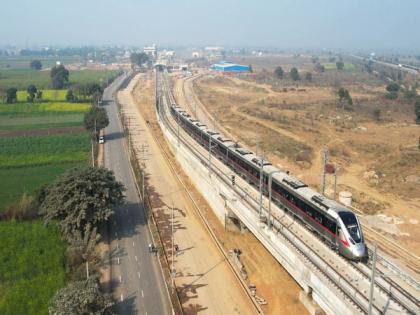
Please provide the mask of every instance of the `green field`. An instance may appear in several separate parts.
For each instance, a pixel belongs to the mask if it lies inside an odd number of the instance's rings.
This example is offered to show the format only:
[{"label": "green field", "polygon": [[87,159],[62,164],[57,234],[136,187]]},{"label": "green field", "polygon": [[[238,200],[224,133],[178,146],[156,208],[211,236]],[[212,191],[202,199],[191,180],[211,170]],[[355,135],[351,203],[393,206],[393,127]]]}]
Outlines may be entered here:
[{"label": "green field", "polygon": [[86,133],[79,133],[77,134],[47,135],[48,136],[31,136],[9,137],[0,138],[0,168],[9,168],[51,164],[49,163],[77,162],[88,161],[90,149],[90,136]]},{"label": "green field", "polygon": [[16,116],[16,117],[4,115],[0,115],[0,130],[6,130],[8,131],[26,129],[42,129],[49,128],[70,127],[74,127],[83,126],[83,122],[84,114],[78,114],[55,115],[33,116]]},{"label": "green field", "polygon": [[63,65],[75,63],[80,63],[82,60],[80,56],[65,56],[55,57],[33,56],[14,56],[8,57],[2,56],[0,59],[0,70],[11,69],[29,69],[30,62],[33,60],[40,60],[42,64],[43,68],[49,68],[55,66],[57,61],[60,61]]},{"label": "green field", "polygon": [[[50,85],[50,75],[49,71],[39,71],[27,69],[9,69],[5,70],[0,70],[0,90],[4,90],[13,87],[19,90],[26,90],[29,85],[33,84],[40,89],[48,89]],[[117,74],[118,71],[114,70],[71,70],[69,79],[71,84],[99,83],[100,84],[110,78]]]},{"label": "green field", "polygon": [[0,104],[0,116],[9,116],[13,117],[22,116],[42,116],[47,115],[84,113],[89,110],[90,104],[77,103],[55,102],[49,102],[47,103],[24,103],[4,104]]},{"label": "green field", "polygon": [[59,175],[71,168],[85,164],[87,162],[73,163],[63,163],[59,162],[46,165],[21,167],[19,168],[0,169],[0,211],[4,210],[7,207],[19,201],[24,194],[31,196],[38,189],[44,185],[49,183],[56,179],[58,175]]},{"label": "green field", "polygon": [[66,247],[65,242],[61,240],[59,230],[53,226],[46,227],[41,221],[23,222],[8,221],[10,222],[0,222],[0,314],[5,315],[30,314],[48,314],[48,303],[57,290],[65,285],[65,278],[64,255]]},{"label": "green field", "polygon": [[[42,101],[65,101],[66,99],[67,90],[50,90],[46,89],[48,90],[42,90]],[[17,92],[17,101],[20,102],[26,102],[27,100],[28,94],[26,90],[21,90]]]},{"label": "green field", "polygon": [[[336,63],[326,63],[322,65],[325,67],[325,70],[336,70]],[[345,63],[344,66],[344,70],[349,71],[354,71],[355,69],[355,65],[350,63]]]}]

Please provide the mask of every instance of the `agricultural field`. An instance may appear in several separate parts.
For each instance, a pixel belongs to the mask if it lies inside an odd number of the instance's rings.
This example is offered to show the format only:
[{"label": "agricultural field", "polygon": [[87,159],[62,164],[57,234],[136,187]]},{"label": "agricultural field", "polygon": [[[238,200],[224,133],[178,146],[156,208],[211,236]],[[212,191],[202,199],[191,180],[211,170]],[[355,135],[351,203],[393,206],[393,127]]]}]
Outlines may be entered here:
[{"label": "agricultural field", "polygon": [[25,130],[42,129],[50,128],[71,127],[81,127],[83,124],[84,113],[75,113],[71,112],[64,115],[55,114],[32,116],[23,116],[15,115],[17,116],[0,115],[0,135],[2,134],[1,130],[2,131]]},{"label": "agricultural field", "polygon": [[[325,68],[325,70],[337,70],[336,63],[324,63],[323,65]],[[350,63],[344,63],[344,67],[343,70],[346,71],[354,71],[356,68],[354,64]]]},{"label": "agricultural field", "polygon": [[16,56],[6,57],[2,56],[0,59],[0,70],[15,69],[28,69],[31,61],[35,59],[40,60],[44,69],[53,67],[58,60],[64,65],[66,65],[74,63],[78,63],[82,61],[81,57],[77,56],[70,56],[48,57],[38,56],[34,57],[26,56]]},{"label": "agricultural field", "polygon": [[[28,69],[8,69],[4,70],[0,69],[0,90],[5,90],[11,87],[25,91],[30,84],[34,84],[38,89],[48,89],[50,85],[50,72],[46,70],[39,71]],[[114,76],[119,72],[116,70],[71,70],[69,80],[70,85],[75,84],[96,83],[100,84],[107,81],[107,79]]]},{"label": "agricultural field", "polygon": [[[417,240],[420,235],[417,225],[420,220],[418,210],[420,206],[420,154],[418,147],[420,128],[415,123],[414,107],[402,97],[395,101],[386,99],[386,83],[356,67],[347,71],[328,70],[323,73],[315,73],[311,82],[304,80],[293,82],[289,78],[277,79],[268,69],[269,60],[259,60],[266,70],[255,71],[251,76],[230,76],[207,75],[194,81],[193,90],[202,104],[230,134],[255,151],[257,132],[272,163],[288,170],[314,188],[319,189],[323,146],[328,145],[330,160],[339,167],[338,183],[339,191],[348,190],[353,193],[354,205],[378,221],[385,218],[381,225],[381,231],[394,237],[418,254],[420,253]],[[352,110],[345,110],[338,100],[336,91],[340,85],[348,89],[353,99]],[[277,59],[271,69],[280,64],[285,68],[295,62],[300,72],[304,69],[310,69],[310,58],[300,67],[295,58],[289,57],[285,66]],[[329,178],[327,194],[332,197],[333,180]],[[398,225],[392,223],[394,218],[398,218]],[[179,92],[181,87],[177,81]]]},{"label": "agricultural field", "polygon": [[89,158],[90,149],[90,136],[86,133],[77,133],[75,134],[51,135],[46,136],[10,137],[0,138],[0,210],[4,209],[8,206],[19,201],[23,194],[30,195],[37,189],[43,185],[55,179],[56,177],[67,169],[87,162]]},{"label": "agricultural field", "polygon": [[[66,99],[67,90],[53,90],[45,89],[47,90],[42,90],[42,101],[65,101]],[[17,101],[20,102],[26,102],[28,94],[26,90],[21,90],[17,92]]]},{"label": "agricultural field", "polygon": [[58,228],[51,226],[45,226],[41,221],[23,222],[12,221],[6,222],[0,222],[0,314],[8,315],[15,314],[38,314],[43,315],[48,313],[48,302],[59,288],[63,287],[65,283],[65,271],[64,260],[66,245],[61,239]]}]

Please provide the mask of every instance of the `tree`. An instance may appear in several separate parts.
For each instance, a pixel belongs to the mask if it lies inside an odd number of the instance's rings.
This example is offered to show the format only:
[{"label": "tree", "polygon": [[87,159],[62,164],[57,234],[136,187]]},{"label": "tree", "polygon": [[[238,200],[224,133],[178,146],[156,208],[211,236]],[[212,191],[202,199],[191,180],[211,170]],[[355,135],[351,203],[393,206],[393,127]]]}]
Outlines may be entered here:
[{"label": "tree", "polygon": [[40,101],[42,100],[43,92],[44,91],[38,90],[36,93],[36,98],[39,102]]},{"label": "tree", "polygon": [[416,118],[416,123],[419,124],[420,124],[420,98],[419,95],[416,99],[414,110],[415,110]]},{"label": "tree", "polygon": [[[338,91],[339,103],[342,104],[344,109],[346,109],[351,110],[352,108],[353,102],[349,92],[347,89],[341,87]],[[342,101],[346,101],[345,103]]]},{"label": "tree", "polygon": [[400,88],[400,85],[399,84],[395,82],[392,82],[390,83],[386,86],[386,90],[389,92],[398,92]]},{"label": "tree", "polygon": [[75,102],[76,98],[73,93],[73,90],[72,89],[68,89],[66,95],[66,100],[69,102]]},{"label": "tree", "polygon": [[27,99],[29,102],[33,102],[34,99],[36,95],[37,91],[37,89],[35,85],[32,84],[28,86],[27,91],[28,94]]},{"label": "tree", "polygon": [[124,198],[123,194],[124,188],[123,183],[117,182],[112,171],[103,168],[85,167],[78,167],[70,170],[61,175],[58,179],[46,188],[41,201],[40,212],[44,217],[44,220],[47,224],[53,220],[57,220],[65,238],[70,242],[88,237],[103,223],[107,221],[114,213],[113,207],[123,202]]},{"label": "tree", "polygon": [[317,62],[318,64],[319,60],[318,56],[312,56],[311,59],[312,63],[316,64]]},{"label": "tree", "polygon": [[277,66],[279,67],[276,67],[275,71],[274,71],[277,78],[282,79],[284,74],[284,71],[281,66]]},{"label": "tree", "polygon": [[251,64],[249,66],[248,64],[249,70],[250,71],[248,72],[253,73],[253,68]]},{"label": "tree", "polygon": [[113,304],[111,297],[102,293],[100,290],[97,279],[90,277],[89,279],[81,281],[70,282],[67,286],[59,290],[55,295],[50,303],[49,310],[49,314],[60,315],[66,315],[70,314],[77,315],[85,315],[89,314],[93,315],[112,314],[110,308]]},{"label": "tree", "polygon": [[140,67],[144,64],[148,62],[149,61],[149,57],[146,53],[142,52],[138,53],[132,53],[130,56],[130,58],[132,65],[136,65]]},{"label": "tree", "polygon": [[15,88],[8,88],[6,92],[6,103],[15,103],[17,100],[17,89]]},{"label": "tree", "polygon": [[312,73],[308,72],[307,72],[305,76],[305,79],[308,81],[312,81]]},{"label": "tree", "polygon": [[84,119],[84,124],[85,128],[89,131],[97,138],[100,129],[102,129],[109,125],[109,119],[107,114],[104,108],[95,106],[94,106],[85,114]]},{"label": "tree", "polygon": [[42,68],[42,64],[40,60],[32,60],[30,63],[30,68],[36,70],[41,70]]},{"label": "tree", "polygon": [[65,87],[68,84],[69,80],[69,71],[62,65],[57,65],[59,66],[55,66],[51,69],[50,76],[51,80],[51,84],[54,89],[61,89]]},{"label": "tree", "polygon": [[290,76],[292,79],[292,80],[296,81],[300,80],[300,78],[297,68],[293,67],[294,68],[291,68],[290,72]]},{"label": "tree", "polygon": [[344,68],[344,62],[340,60],[336,62],[336,66],[337,70],[343,70]]}]

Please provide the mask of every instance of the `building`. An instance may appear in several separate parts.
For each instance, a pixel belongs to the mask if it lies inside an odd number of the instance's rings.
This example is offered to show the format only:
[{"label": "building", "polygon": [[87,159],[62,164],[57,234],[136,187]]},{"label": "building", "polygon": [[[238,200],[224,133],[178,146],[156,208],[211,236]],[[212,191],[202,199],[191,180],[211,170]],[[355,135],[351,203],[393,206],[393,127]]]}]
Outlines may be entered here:
[{"label": "building", "polygon": [[146,46],[143,48],[143,52],[150,56],[154,58],[156,58],[157,54],[157,49],[155,44],[151,45],[153,46]]},{"label": "building", "polygon": [[236,64],[225,61],[219,61],[221,62],[212,65],[211,68],[212,70],[225,73],[241,73],[250,72],[251,70],[250,66]]}]

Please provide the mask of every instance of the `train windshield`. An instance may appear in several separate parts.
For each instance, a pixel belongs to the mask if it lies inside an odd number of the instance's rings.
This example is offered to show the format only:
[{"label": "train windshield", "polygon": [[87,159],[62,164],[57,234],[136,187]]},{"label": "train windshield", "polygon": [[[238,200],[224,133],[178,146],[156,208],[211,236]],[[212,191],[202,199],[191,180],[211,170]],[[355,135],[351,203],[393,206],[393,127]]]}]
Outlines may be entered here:
[{"label": "train windshield", "polygon": [[359,243],[361,242],[361,233],[357,220],[355,216],[352,212],[339,212],[339,215],[348,231],[351,237],[354,241],[354,242]]}]

